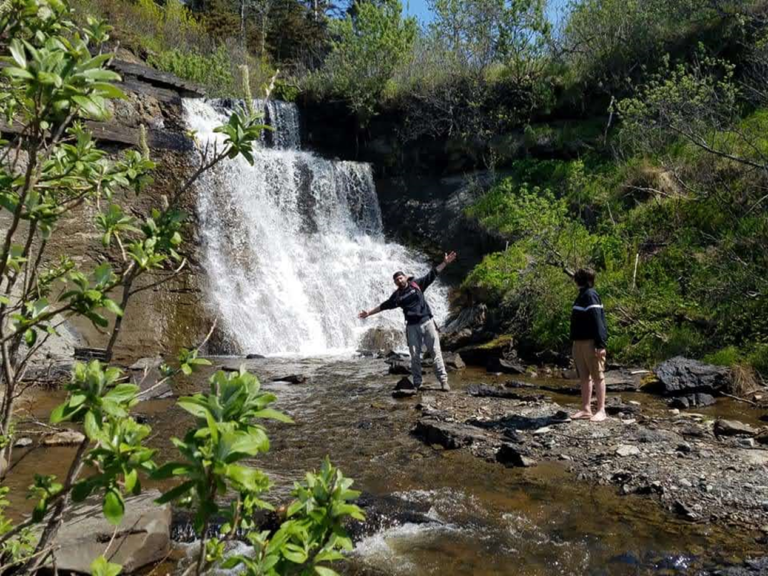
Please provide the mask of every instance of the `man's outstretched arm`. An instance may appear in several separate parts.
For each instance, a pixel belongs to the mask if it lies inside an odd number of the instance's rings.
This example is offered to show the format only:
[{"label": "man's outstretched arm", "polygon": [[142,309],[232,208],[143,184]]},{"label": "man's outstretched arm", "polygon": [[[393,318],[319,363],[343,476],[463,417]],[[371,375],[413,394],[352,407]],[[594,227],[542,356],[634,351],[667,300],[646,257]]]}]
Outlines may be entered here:
[{"label": "man's outstretched arm", "polygon": [[363,319],[364,319],[370,316],[380,313],[382,310],[380,306],[378,306],[369,311],[363,310],[358,314],[358,318]]},{"label": "man's outstretched arm", "polygon": [[439,273],[440,273],[450,264],[455,260],[457,256],[456,252],[445,253],[443,262],[435,267],[426,275],[415,280],[416,283],[422,291],[423,291],[433,283]]}]

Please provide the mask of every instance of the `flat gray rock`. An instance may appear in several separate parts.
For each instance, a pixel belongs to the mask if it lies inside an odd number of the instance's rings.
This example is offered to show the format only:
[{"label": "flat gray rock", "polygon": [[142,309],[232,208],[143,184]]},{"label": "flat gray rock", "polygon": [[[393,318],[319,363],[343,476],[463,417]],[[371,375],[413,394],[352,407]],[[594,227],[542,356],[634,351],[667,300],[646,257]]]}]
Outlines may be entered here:
[{"label": "flat gray rock", "polygon": [[[170,530],[172,517],[170,505],[159,506],[153,501],[161,496],[159,490],[148,490],[138,496],[127,498],[124,517],[108,554],[108,560],[123,566],[123,575],[163,559],[170,549]],[[57,570],[68,571],[89,574],[92,561],[105,552],[115,528],[103,517],[101,501],[94,499],[77,506],[67,514],[57,536],[56,543],[59,547],[54,554]]]}]

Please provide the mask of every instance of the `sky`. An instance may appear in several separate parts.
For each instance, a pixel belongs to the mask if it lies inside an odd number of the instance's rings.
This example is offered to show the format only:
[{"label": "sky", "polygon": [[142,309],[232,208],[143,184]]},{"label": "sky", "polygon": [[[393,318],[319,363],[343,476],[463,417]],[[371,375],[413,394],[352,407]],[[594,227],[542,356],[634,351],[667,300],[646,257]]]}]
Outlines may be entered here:
[{"label": "sky", "polygon": [[[423,23],[430,23],[432,16],[428,4],[428,0],[401,0],[406,8],[407,13],[415,16]],[[556,21],[559,13],[561,9],[565,4],[567,0],[549,0],[548,5],[548,12],[551,20]]]}]

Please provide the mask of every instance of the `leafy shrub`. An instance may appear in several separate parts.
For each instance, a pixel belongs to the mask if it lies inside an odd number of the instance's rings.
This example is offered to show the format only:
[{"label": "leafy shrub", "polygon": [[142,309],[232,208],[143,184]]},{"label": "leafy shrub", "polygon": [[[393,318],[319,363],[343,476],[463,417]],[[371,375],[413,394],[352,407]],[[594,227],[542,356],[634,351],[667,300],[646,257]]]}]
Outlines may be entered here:
[{"label": "leafy shrub", "polygon": [[148,63],[157,68],[176,75],[180,77],[200,84],[208,88],[209,96],[221,96],[232,95],[235,91],[236,81],[232,73],[230,55],[222,44],[212,54],[205,56],[195,53],[175,49],[161,52],[155,56],[150,56]]}]

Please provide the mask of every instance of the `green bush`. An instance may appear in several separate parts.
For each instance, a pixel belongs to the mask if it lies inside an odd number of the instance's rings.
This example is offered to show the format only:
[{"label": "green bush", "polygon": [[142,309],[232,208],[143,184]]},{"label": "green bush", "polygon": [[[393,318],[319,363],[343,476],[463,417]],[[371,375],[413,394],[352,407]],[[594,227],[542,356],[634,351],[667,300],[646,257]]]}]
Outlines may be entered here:
[{"label": "green bush", "polygon": [[230,55],[222,44],[215,52],[206,56],[197,53],[174,49],[162,52],[148,59],[148,63],[154,67],[207,87],[209,96],[231,96],[236,93],[237,81],[232,73]]}]

